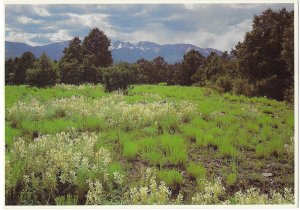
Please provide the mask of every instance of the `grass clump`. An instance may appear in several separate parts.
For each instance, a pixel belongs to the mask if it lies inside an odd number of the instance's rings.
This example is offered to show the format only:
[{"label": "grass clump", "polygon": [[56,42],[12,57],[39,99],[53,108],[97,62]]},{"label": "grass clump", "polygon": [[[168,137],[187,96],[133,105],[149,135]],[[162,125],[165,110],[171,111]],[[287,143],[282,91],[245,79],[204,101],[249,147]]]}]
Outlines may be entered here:
[{"label": "grass clump", "polygon": [[193,178],[197,179],[198,178],[202,179],[206,179],[206,170],[201,164],[191,163],[187,166],[187,170],[186,168],[188,174],[190,174]]},{"label": "grass clump", "polygon": [[233,158],[238,156],[239,154],[238,150],[228,141],[225,139],[223,139],[221,143],[220,141],[217,145],[218,145],[218,151],[221,157],[233,157]]},{"label": "grass clump", "polygon": [[186,162],[188,157],[187,155],[185,142],[184,141],[180,136],[172,135],[164,135],[162,136],[161,137],[161,147],[164,154],[168,162],[172,164],[180,164],[185,165]]},{"label": "grass clump", "polygon": [[161,165],[170,164],[181,165],[185,165],[187,161],[188,155],[187,156],[186,146],[185,142],[183,138],[177,135],[173,135],[165,134],[167,135],[163,135],[156,137],[152,137],[140,140],[139,143],[141,150],[142,157],[154,165],[158,164]]},{"label": "grass clump", "polygon": [[177,187],[177,186],[182,184],[183,182],[184,181],[182,176],[181,173],[175,170],[161,170],[157,172],[157,174],[158,178],[166,183],[166,185],[172,188]]},{"label": "grass clump", "polygon": [[273,156],[277,157],[282,155],[283,154],[285,150],[284,149],[284,141],[279,137],[275,137],[270,140],[270,141],[263,143],[257,145],[256,148],[256,155],[259,157],[268,157]]},{"label": "grass clump", "polygon": [[123,148],[123,152],[124,156],[128,159],[133,159],[137,156],[139,149],[138,144],[136,142],[130,141],[125,143],[124,142]]},{"label": "grass clump", "polygon": [[226,178],[226,185],[229,186],[233,186],[237,181],[237,174],[235,173],[231,173],[227,175]]}]

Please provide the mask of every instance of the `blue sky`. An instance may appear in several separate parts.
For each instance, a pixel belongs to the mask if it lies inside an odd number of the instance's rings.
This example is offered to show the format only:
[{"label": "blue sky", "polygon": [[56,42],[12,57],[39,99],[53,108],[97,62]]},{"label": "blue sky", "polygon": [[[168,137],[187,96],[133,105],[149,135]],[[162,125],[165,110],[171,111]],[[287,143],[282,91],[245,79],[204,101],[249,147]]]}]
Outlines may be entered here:
[{"label": "blue sky", "polygon": [[260,15],[262,11],[268,8],[275,10],[285,7],[289,10],[293,10],[293,4],[171,4],[163,5],[153,4],[143,5],[135,4],[127,5],[122,4],[118,5],[5,5],[5,39],[8,41],[23,42],[33,46],[49,44],[50,43],[68,40],[75,36],[83,37],[87,35],[92,28],[97,27],[105,32],[108,37],[113,40],[129,41],[135,43],[139,41],[152,41],[161,44],[186,43],[192,44],[202,47],[209,47],[221,50],[229,50],[235,46],[238,41],[242,41],[245,33],[251,29],[253,15]]}]

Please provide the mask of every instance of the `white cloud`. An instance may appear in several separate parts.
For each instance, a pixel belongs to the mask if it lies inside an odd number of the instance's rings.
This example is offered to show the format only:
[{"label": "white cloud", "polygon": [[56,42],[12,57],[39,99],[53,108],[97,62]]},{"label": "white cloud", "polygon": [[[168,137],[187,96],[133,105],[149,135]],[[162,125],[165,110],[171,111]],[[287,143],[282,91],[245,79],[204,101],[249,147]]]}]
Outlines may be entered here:
[{"label": "white cloud", "polygon": [[[47,6],[48,5],[13,6],[11,5],[7,6],[5,32],[9,40],[23,42],[34,45],[38,42],[45,44],[52,42],[69,40],[74,36],[81,36],[81,38],[87,35],[90,29],[96,27],[102,30],[110,39],[134,42],[143,41],[152,41],[160,44],[189,43],[194,44],[200,47],[210,47],[222,50],[229,50],[235,46],[237,42],[242,41],[245,33],[251,29],[251,23],[254,14],[260,14],[265,7],[280,8],[284,5],[273,4],[185,4],[184,6],[180,5],[169,5],[164,11],[156,9],[159,5],[138,6],[134,5],[99,5]],[[47,10],[51,7],[51,13]],[[121,17],[126,16],[124,20]],[[30,25],[35,27],[26,27]]]},{"label": "white cloud", "polygon": [[50,38],[48,39],[52,42],[57,42],[64,41],[72,39],[72,37],[68,32],[67,30],[61,29],[54,33],[45,34],[44,37]]},{"label": "white cloud", "polygon": [[33,33],[29,33],[23,32],[19,30],[12,30],[8,31],[6,35],[5,40],[15,42],[20,42],[25,43],[29,45],[34,46],[44,45],[44,43],[41,43],[34,40],[41,39],[49,39],[53,44],[53,42],[57,42],[64,41],[72,39],[72,37],[68,32],[67,30],[61,29],[54,33],[41,34]]},{"label": "white cloud", "polygon": [[115,37],[116,35],[116,30],[111,24],[109,20],[109,15],[103,14],[83,14],[83,15],[72,13],[67,13],[67,14],[70,18],[66,20],[63,21],[63,24],[68,26],[69,27],[73,25],[74,26],[79,28],[83,28],[82,27],[91,29],[96,27],[104,31],[106,35],[108,35],[110,37]]},{"label": "white cloud", "polygon": [[67,13],[67,14],[70,18],[67,20],[65,21],[69,24],[79,25],[88,27],[90,28],[99,25],[103,27],[110,27],[110,25],[108,21],[107,15],[103,14],[86,14],[82,15],[73,13]]},{"label": "white cloud", "polygon": [[19,42],[25,43],[32,46],[37,46],[39,43],[32,41],[31,39],[37,38],[41,36],[42,35],[36,34],[34,34],[23,32],[16,30],[17,31],[12,31],[8,32],[8,34],[5,39],[6,40],[8,41]]},{"label": "white cloud", "polygon": [[19,16],[21,17],[17,17],[17,21],[20,23],[25,24],[38,24],[43,22],[40,20],[35,20],[31,18],[23,16]]},{"label": "white cloud", "polygon": [[34,13],[40,16],[47,17],[47,16],[51,16],[51,14],[42,6],[33,6],[32,9]]}]

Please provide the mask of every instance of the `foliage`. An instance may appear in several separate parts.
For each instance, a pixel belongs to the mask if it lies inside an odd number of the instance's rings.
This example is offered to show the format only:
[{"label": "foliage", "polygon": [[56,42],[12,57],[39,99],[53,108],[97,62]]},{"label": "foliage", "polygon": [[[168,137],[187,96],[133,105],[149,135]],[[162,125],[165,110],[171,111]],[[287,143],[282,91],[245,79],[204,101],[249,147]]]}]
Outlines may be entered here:
[{"label": "foliage", "polygon": [[[20,58],[15,58],[14,62],[10,64],[13,65],[13,72],[12,70],[13,75],[11,79],[11,82],[14,84],[25,84],[26,82],[26,80],[27,70],[34,67],[36,60],[35,56],[30,52],[24,52]],[[9,72],[9,69],[8,70]]]},{"label": "foliage", "polygon": [[14,59],[10,58],[9,59],[5,61],[5,84],[12,84],[13,82],[14,70],[15,66]]},{"label": "foliage", "polygon": [[191,77],[192,77],[201,65],[203,65],[204,61],[204,56],[202,56],[199,52],[195,50],[191,50],[184,55],[183,60],[181,65],[179,74],[180,76],[180,84],[185,85],[191,85],[192,83]]},{"label": "foliage", "polygon": [[156,181],[156,172],[150,168],[147,168],[145,172],[142,171],[142,176],[140,180],[140,185],[137,187],[130,188],[129,192],[126,192],[124,196],[125,198],[125,204],[135,204],[133,205],[140,204],[167,204],[170,202],[170,198],[171,192],[164,182],[162,182],[158,185]]},{"label": "foliage", "polygon": [[96,67],[107,67],[112,64],[112,58],[110,50],[109,52],[110,41],[104,33],[104,32],[100,30],[97,28],[93,28],[90,32],[84,39],[82,44],[84,52],[84,54],[90,56],[94,56],[95,59],[91,62],[91,65],[93,65]]},{"label": "foliage", "polygon": [[80,66],[83,62],[83,49],[79,37],[74,37],[69,43],[68,47],[63,50],[64,54],[59,63],[60,81],[61,83],[70,84],[80,84],[81,82],[82,70]]},{"label": "foliage", "polygon": [[[109,151],[101,147],[98,151],[93,148],[98,138],[95,133],[79,133],[72,131],[69,133],[59,133],[55,135],[45,135],[37,137],[32,143],[26,144],[23,139],[18,139],[14,144],[11,161],[5,164],[9,171],[16,167],[21,161],[24,163],[21,177],[18,183],[23,183],[21,192],[29,190],[35,193],[30,196],[34,203],[41,203],[45,204],[53,202],[56,197],[56,191],[62,187],[66,188],[65,193],[71,193],[67,189],[73,186],[80,188],[85,185],[86,180],[97,177],[97,182],[101,182],[105,190],[109,190],[110,183],[114,181],[109,179],[108,168],[111,161],[111,156]],[[9,176],[6,180],[8,191],[13,191],[17,188],[17,183],[11,181]],[[82,175],[88,173],[88,177]],[[43,156],[49,154],[45,157]]]},{"label": "foliage", "polygon": [[196,193],[192,198],[192,204],[200,205],[213,204],[217,204],[219,201],[220,196],[221,196],[225,193],[225,189],[222,185],[220,179],[216,178],[213,182],[209,182],[205,180],[202,181],[201,184],[203,188],[203,192]]},{"label": "foliage", "polygon": [[49,57],[44,53],[41,56],[34,64],[34,67],[26,72],[26,79],[29,85],[34,86],[41,87],[54,86],[57,82],[59,78],[59,74],[56,67],[51,61]]},{"label": "foliage", "polygon": [[242,192],[240,191],[236,193],[235,194],[233,200],[235,204],[246,205],[250,205],[257,204],[261,205],[270,204],[293,204],[294,202],[294,196],[291,190],[292,189],[284,188],[284,193],[282,194],[273,190],[270,192],[270,196],[269,196],[265,194],[261,194],[260,190],[256,188],[251,188],[246,190],[246,192]]},{"label": "foliage", "polygon": [[138,71],[138,66],[136,65],[132,65],[125,63],[121,64],[120,64],[105,68],[101,68],[102,77],[102,81],[105,87],[105,90],[109,92],[117,90],[126,90],[129,85],[135,83],[136,79],[135,79],[137,71]]},{"label": "foliage", "polygon": [[244,41],[236,45],[235,54],[239,60],[240,71],[242,75],[246,76],[251,84],[258,85],[257,95],[261,95],[277,99],[282,101],[284,94],[284,90],[289,89],[293,81],[293,61],[293,34],[291,31],[293,27],[294,19],[293,21],[294,11],[289,12],[284,8],[278,11],[274,11],[270,9],[266,10],[259,16],[255,16],[253,20],[253,29],[249,32],[246,33]]},{"label": "foliage", "polygon": [[82,73],[80,66],[77,60],[71,59],[73,60],[63,61],[65,62],[61,61],[59,64],[60,80],[61,83],[70,84],[79,84],[81,83],[81,79]]}]

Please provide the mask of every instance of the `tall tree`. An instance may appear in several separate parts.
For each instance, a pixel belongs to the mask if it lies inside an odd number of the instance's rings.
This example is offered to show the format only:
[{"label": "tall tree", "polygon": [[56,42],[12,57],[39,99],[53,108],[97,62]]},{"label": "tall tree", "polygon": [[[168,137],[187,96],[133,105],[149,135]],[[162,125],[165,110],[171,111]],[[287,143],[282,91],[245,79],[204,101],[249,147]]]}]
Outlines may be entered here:
[{"label": "tall tree", "polygon": [[74,37],[69,43],[68,47],[64,49],[63,53],[64,53],[62,60],[66,60],[67,61],[75,59],[76,60],[80,63],[84,62],[83,61],[83,47],[81,41],[79,37]]},{"label": "tall tree", "polygon": [[62,83],[71,84],[79,84],[81,81],[82,73],[82,69],[80,65],[83,63],[83,48],[81,44],[81,39],[80,41],[79,37],[74,37],[70,42],[68,47],[63,50],[64,54],[59,63],[60,79]]},{"label": "tall tree", "polygon": [[236,45],[235,54],[239,60],[239,64],[241,72],[252,83],[257,87],[257,94],[277,99],[282,100],[284,96],[284,92],[291,86],[291,79],[293,76],[293,59],[291,58],[293,54],[293,37],[289,34],[293,34],[292,30],[294,19],[294,11],[287,11],[285,8],[278,11],[274,11],[270,9],[266,10],[259,16],[255,16],[252,24],[253,28],[251,31],[246,33],[244,41]]},{"label": "tall tree", "polygon": [[106,35],[101,31],[97,28],[93,28],[90,32],[84,39],[83,44],[84,49],[86,54],[95,56],[95,64],[94,62],[95,67],[106,67],[112,64],[113,60],[112,59],[111,51],[109,50],[110,42],[110,41]]},{"label": "tall tree", "polygon": [[204,64],[200,66],[196,72],[192,77],[192,80],[202,86],[206,85],[207,82],[212,82],[216,81],[217,77],[224,73],[222,66],[223,62],[223,59],[227,59],[227,55],[224,53],[220,58],[215,52],[211,52],[204,62]]},{"label": "tall tree", "polygon": [[13,75],[15,64],[13,59],[11,58],[9,58],[9,59],[5,61],[5,84],[10,84],[12,82],[11,79],[11,75]]},{"label": "tall tree", "polygon": [[164,58],[160,56],[155,58],[154,58],[152,62],[152,70],[154,73],[156,78],[154,79],[154,83],[166,82],[168,78],[168,68],[167,63],[164,59]]},{"label": "tall tree", "polygon": [[26,73],[27,69],[32,68],[36,60],[35,56],[30,52],[24,52],[22,56],[20,58],[16,58],[14,62],[13,82],[15,84],[25,84],[26,82]]},{"label": "tall tree", "polygon": [[204,64],[205,58],[205,57],[195,50],[191,50],[184,55],[180,70],[180,83],[183,85],[191,85],[193,81],[192,81],[191,77],[193,76],[200,66]]}]

